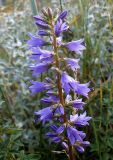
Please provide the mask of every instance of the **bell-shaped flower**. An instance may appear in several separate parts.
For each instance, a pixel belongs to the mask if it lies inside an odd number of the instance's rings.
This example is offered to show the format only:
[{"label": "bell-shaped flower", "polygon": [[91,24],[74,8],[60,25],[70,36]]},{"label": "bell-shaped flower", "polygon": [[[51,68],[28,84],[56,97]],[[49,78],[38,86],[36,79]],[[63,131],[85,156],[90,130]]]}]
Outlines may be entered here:
[{"label": "bell-shaped flower", "polygon": [[[42,109],[37,112],[34,112],[34,113],[37,118],[38,119],[40,119],[38,120],[43,122],[43,124],[48,121],[52,120],[53,114],[53,112],[52,107],[48,107],[43,109]],[[36,121],[37,121],[37,120],[36,119]]]},{"label": "bell-shaped flower", "polygon": [[30,89],[32,95],[36,94],[37,93],[42,92],[46,90],[48,90],[52,88],[52,85],[48,83],[40,82],[31,80],[33,81],[31,81],[32,85],[28,88]]},{"label": "bell-shaped flower", "polygon": [[37,77],[38,76],[42,73],[46,72],[48,69],[50,65],[51,64],[46,63],[39,63],[39,64],[31,66],[30,67],[30,68],[33,72],[33,76]]},{"label": "bell-shaped flower", "polygon": [[70,116],[70,122],[74,123],[76,125],[80,126],[84,126],[89,125],[88,121],[92,118],[87,116],[86,117],[86,112],[82,113],[84,114],[77,115],[79,114],[71,115]]},{"label": "bell-shaped flower", "polygon": [[71,68],[74,72],[75,70],[80,68],[79,64],[78,66],[79,59],[65,58],[65,60],[67,63],[69,68]]},{"label": "bell-shaped flower", "polygon": [[60,102],[60,100],[58,96],[52,95],[51,96],[42,98],[41,101],[42,103],[52,105]]},{"label": "bell-shaped flower", "polygon": [[69,139],[71,144],[74,145],[76,141],[83,141],[83,139],[84,139],[86,135],[83,131],[79,131],[75,128],[71,126],[68,126],[67,129],[67,135]]},{"label": "bell-shaped flower", "polygon": [[81,84],[80,83],[76,81],[70,76],[65,72],[62,72],[61,80],[63,89],[65,90],[63,91],[67,94],[65,95],[68,95],[70,91],[71,90],[78,94],[82,95],[86,97],[88,97],[88,92],[89,94],[90,90],[88,87],[89,87],[89,83]]},{"label": "bell-shaped flower", "polygon": [[58,36],[59,37],[61,33],[67,31],[69,27],[66,23],[67,22],[63,22],[60,18],[59,22],[58,20],[55,26],[55,32],[56,36]]},{"label": "bell-shaped flower", "polygon": [[71,51],[77,52],[76,53],[81,55],[83,50],[87,49],[86,48],[83,43],[84,43],[84,40],[83,39],[79,39],[81,40],[73,41],[69,42],[63,45],[65,46]]},{"label": "bell-shaped flower", "polygon": [[52,63],[53,61],[53,53],[49,51],[45,50],[43,50],[38,47],[36,48],[35,47],[31,48],[31,49],[33,53],[30,57],[30,58],[39,62],[46,62],[44,63],[48,62],[46,63]]},{"label": "bell-shaped flower", "polygon": [[70,91],[72,88],[71,82],[72,84],[72,81],[74,85],[75,80],[65,72],[62,72],[61,80],[63,89],[64,89],[64,92],[68,95]]},{"label": "bell-shaped flower", "polygon": [[44,46],[48,43],[46,42],[42,39],[35,36],[30,33],[29,32],[29,36],[31,39],[27,41],[27,45],[28,44],[30,48],[33,47],[39,47]]},{"label": "bell-shaped flower", "polygon": [[89,83],[82,84],[78,83],[77,82],[75,86],[74,84],[75,88],[75,92],[78,94],[83,95],[83,96],[88,98],[88,94],[90,91],[91,90],[87,87],[89,87]]},{"label": "bell-shaped flower", "polygon": [[76,148],[78,152],[82,153],[86,150],[83,149],[91,144],[87,141],[77,141],[74,145],[75,149]]},{"label": "bell-shaped flower", "polygon": [[37,117],[38,115],[37,120],[38,118],[40,122],[41,120],[43,124],[48,121],[51,120],[53,120],[54,116],[59,115],[59,116],[64,115],[64,108],[61,106],[57,106],[55,109],[54,106],[49,106],[51,107],[47,107],[43,109],[42,109],[37,112],[34,113]]},{"label": "bell-shaped flower", "polygon": [[76,109],[78,109],[82,110],[85,104],[82,100],[83,99],[77,99],[72,102],[72,106]]},{"label": "bell-shaped flower", "polygon": [[63,137],[64,136],[59,135],[64,131],[65,128],[64,125],[62,125],[59,127],[56,126],[56,125],[52,125],[50,126],[52,130],[52,132],[48,132],[46,135],[46,137],[51,139],[52,142],[58,143],[62,141]]}]

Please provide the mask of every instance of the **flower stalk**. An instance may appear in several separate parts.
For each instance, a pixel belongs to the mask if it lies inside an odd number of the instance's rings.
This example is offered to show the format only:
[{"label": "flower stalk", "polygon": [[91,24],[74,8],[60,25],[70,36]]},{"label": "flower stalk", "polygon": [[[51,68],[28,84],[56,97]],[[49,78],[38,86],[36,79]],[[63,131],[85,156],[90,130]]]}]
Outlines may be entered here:
[{"label": "flower stalk", "polygon": [[[59,60],[58,49],[56,37],[54,30],[54,24],[53,26],[54,22],[50,23],[53,25],[51,25],[52,27],[52,31],[53,35],[52,33],[53,37],[53,48],[55,55],[55,57],[56,67],[60,70]],[[62,91],[61,76],[61,75],[58,71],[57,76],[57,82],[58,92],[60,99],[60,103],[61,103],[63,107],[65,107],[65,103]],[[74,155],[72,149],[72,147],[68,139],[69,151],[69,160],[75,160]],[[64,116],[63,117],[64,123],[66,123],[67,125],[68,121],[66,117],[66,113],[64,111]]]}]

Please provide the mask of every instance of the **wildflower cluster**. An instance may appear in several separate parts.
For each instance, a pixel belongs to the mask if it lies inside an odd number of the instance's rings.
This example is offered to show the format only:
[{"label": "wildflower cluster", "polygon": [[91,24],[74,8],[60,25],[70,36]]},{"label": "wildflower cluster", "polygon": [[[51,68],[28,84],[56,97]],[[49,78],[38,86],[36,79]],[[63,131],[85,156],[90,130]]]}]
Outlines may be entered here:
[{"label": "wildflower cluster", "polygon": [[[66,21],[67,11],[63,11],[58,15],[53,13],[53,11],[49,8],[45,10],[42,10],[42,14],[38,16],[34,16],[35,23],[39,28],[39,32],[35,35],[29,34],[30,38],[27,43],[29,45],[29,49],[34,53],[29,57],[33,60],[34,64],[30,66],[33,76],[36,80],[43,73],[49,72],[51,76],[44,78],[43,82],[36,81],[32,80],[29,88],[32,95],[36,94],[40,92],[44,92],[45,96],[41,99],[41,103],[46,107],[34,113],[36,117],[36,122],[40,121],[44,124],[48,122],[50,127],[50,132],[46,133],[46,137],[50,139],[52,142],[59,143],[63,146],[70,160],[74,160],[74,154],[76,150],[80,152],[84,152],[84,148],[89,145],[89,142],[84,140],[87,135],[80,129],[83,127],[90,124],[88,122],[91,118],[86,115],[86,112],[80,114],[79,111],[83,109],[85,104],[80,97],[82,96],[88,98],[88,94],[90,90],[89,88],[89,83],[82,84],[77,81],[77,71],[80,67],[78,63],[80,59],[70,58],[65,56],[64,52],[65,48],[74,54],[81,55],[85,48],[83,39],[66,43],[64,43],[62,39],[63,32],[68,31],[69,27]],[[48,51],[41,48],[44,46],[48,47]]]}]

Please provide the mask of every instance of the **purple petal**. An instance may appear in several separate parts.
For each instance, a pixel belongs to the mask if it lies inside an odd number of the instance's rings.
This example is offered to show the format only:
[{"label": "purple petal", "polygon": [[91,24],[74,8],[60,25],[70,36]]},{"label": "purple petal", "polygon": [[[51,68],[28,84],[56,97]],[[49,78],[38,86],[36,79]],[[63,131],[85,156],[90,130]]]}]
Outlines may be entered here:
[{"label": "purple petal", "polygon": [[35,22],[38,27],[44,29],[48,29],[49,27],[49,25],[45,22],[41,20],[38,20]]},{"label": "purple petal", "polygon": [[38,33],[39,36],[48,36],[50,34],[48,33],[47,32],[43,30],[39,30]]},{"label": "purple petal", "polygon": [[62,125],[57,129],[56,133],[57,131],[57,134],[60,134],[64,131],[65,127],[66,126]]},{"label": "purple petal", "polygon": [[64,107],[60,106],[58,106],[55,111],[55,115],[56,114],[64,115]]}]

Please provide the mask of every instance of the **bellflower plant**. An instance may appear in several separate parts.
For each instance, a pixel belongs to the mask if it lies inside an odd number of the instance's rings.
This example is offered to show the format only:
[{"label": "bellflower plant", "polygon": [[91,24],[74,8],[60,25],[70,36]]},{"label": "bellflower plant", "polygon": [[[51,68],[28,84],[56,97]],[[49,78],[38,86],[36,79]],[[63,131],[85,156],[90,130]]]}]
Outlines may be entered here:
[{"label": "bellflower plant", "polygon": [[[83,153],[86,146],[90,144],[89,142],[85,140],[86,134],[82,131],[82,127],[89,125],[89,121],[92,117],[87,116],[86,110],[84,113],[78,113],[84,109],[85,104],[82,100],[81,96],[88,98],[88,94],[90,91],[89,87],[89,83],[81,84],[77,79],[77,71],[80,67],[78,63],[79,63],[79,59],[67,57],[63,54],[64,48],[76,55],[76,54],[81,56],[82,53],[85,49],[84,40],[82,39],[74,41],[68,42],[67,43],[62,41],[64,32],[68,31],[69,27],[66,21],[67,11],[63,11],[58,15],[53,13],[53,11],[49,8],[42,10],[42,14],[38,16],[34,16],[35,23],[39,29],[35,36],[30,33],[29,34],[30,39],[27,42],[29,48],[32,52],[30,58],[34,63],[30,66],[33,76],[36,80],[32,80],[29,88],[32,95],[36,94],[40,92],[44,92],[45,96],[40,100],[42,104],[47,105],[43,109],[34,112],[36,119],[36,123],[41,122],[45,125],[45,123],[49,123],[50,131],[46,133],[45,137],[50,139],[52,142],[61,144],[65,150],[69,160],[75,160],[76,154],[75,156],[76,150],[81,153]],[[47,72],[51,72],[51,78],[49,77],[44,78],[43,82],[37,81],[38,77],[42,74]],[[44,50],[46,46],[49,50]]]}]

